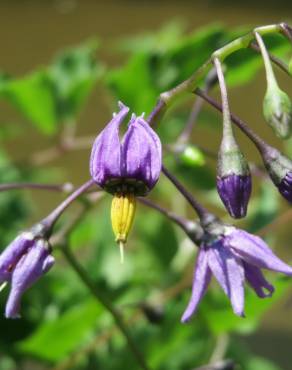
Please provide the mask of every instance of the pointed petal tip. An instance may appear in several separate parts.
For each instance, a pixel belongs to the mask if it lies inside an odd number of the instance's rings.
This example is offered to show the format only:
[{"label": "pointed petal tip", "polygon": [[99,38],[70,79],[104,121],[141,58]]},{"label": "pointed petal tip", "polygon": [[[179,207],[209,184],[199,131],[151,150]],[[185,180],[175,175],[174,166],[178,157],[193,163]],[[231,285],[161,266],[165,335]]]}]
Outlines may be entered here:
[{"label": "pointed petal tip", "polygon": [[186,324],[190,321],[191,317],[189,314],[184,313],[180,320],[182,324]]},{"label": "pointed petal tip", "polygon": [[129,107],[126,106],[122,101],[118,101],[118,106],[120,110],[125,110],[129,111]]}]

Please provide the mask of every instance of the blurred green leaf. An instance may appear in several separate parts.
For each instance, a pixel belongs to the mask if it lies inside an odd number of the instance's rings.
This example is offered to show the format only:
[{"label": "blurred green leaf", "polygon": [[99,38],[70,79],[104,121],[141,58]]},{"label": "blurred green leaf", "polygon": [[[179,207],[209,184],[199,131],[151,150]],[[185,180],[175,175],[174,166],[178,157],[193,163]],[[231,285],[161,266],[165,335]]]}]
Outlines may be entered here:
[{"label": "blurred green leaf", "polygon": [[19,79],[8,80],[6,84],[2,88],[2,92],[19,111],[36,125],[43,133],[52,134],[55,130],[57,119],[55,108],[55,102],[52,89],[52,85],[45,70],[41,70]]},{"label": "blurred green leaf", "polygon": [[79,347],[88,337],[94,328],[97,321],[98,317],[101,312],[101,308],[95,301],[91,299],[83,303],[73,307],[59,317],[54,320],[42,323],[32,335],[26,339],[18,343],[17,347],[21,352],[30,354],[43,359],[55,362],[60,360]]},{"label": "blurred green leaf", "polygon": [[[0,243],[1,249],[11,240],[19,230],[20,226],[24,221],[28,215],[29,211],[29,207],[28,204],[23,197],[19,192],[11,191],[0,192]],[[2,148],[0,148],[0,183],[16,182],[21,180],[21,175],[19,171],[13,166],[8,157]]]},{"label": "blurred green leaf", "polygon": [[178,242],[172,223],[167,220],[167,219],[156,212],[147,212],[148,216],[146,218],[143,212],[143,223],[138,225],[139,231],[139,237],[151,248],[153,255],[158,260],[160,265],[167,269],[169,268],[169,264],[176,253],[178,248]]},{"label": "blurred green leaf", "polygon": [[[246,289],[245,306],[245,312],[246,316],[245,318],[241,318],[235,315],[232,310],[229,302],[222,292],[217,291],[213,293],[213,301],[211,305],[209,301],[207,305],[201,308],[200,313],[204,318],[210,329],[214,334],[218,334],[226,332],[234,331],[242,333],[249,333],[255,330],[259,323],[264,313],[275,303],[280,300],[291,285],[291,281],[287,278],[279,277],[272,282],[275,288],[275,292],[272,297],[261,299],[252,291]],[[207,302],[203,302],[204,306]]]},{"label": "blurred green leaf", "polygon": [[52,83],[55,96],[57,114],[60,121],[72,120],[79,112],[89,94],[93,88],[97,80],[101,75],[103,71],[103,67],[97,63],[95,55],[96,51],[98,48],[98,42],[95,40],[91,40],[78,47],[72,48],[65,51],[56,58],[52,65],[48,67],[48,75]]},{"label": "blurred green leaf", "polygon": [[153,106],[157,98],[157,92],[151,73],[151,68],[149,59],[149,55],[140,53],[142,54],[137,54],[130,58],[129,62],[122,68],[108,72],[107,77],[107,81],[109,86],[112,90],[117,98],[125,104],[130,106],[132,110],[139,114],[145,111],[148,113]]},{"label": "blurred green leaf", "polygon": [[20,78],[10,78],[4,75],[0,80],[0,94],[5,97],[30,121],[44,134],[50,135],[56,133],[62,123],[75,119],[89,94],[92,90],[97,80],[101,76],[103,69],[96,60],[94,55],[98,47],[97,41],[89,41],[80,46],[69,49],[55,59],[51,65],[46,68],[42,68]]},{"label": "blurred green leaf", "polygon": [[266,359],[261,357],[251,357],[247,362],[246,366],[246,370],[281,370],[281,368],[276,365],[269,360]]},{"label": "blurred green leaf", "polygon": [[261,184],[259,196],[255,201],[254,199],[251,209],[252,213],[249,219],[248,226],[248,230],[251,232],[255,232],[260,229],[269,224],[277,216],[279,209],[278,194],[277,190],[270,180],[264,180]]}]

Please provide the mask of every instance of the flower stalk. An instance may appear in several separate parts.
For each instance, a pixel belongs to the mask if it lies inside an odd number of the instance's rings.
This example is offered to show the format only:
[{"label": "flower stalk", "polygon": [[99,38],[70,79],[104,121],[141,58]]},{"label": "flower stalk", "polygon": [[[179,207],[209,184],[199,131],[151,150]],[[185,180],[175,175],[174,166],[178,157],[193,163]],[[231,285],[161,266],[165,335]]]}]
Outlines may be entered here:
[{"label": "flower stalk", "polygon": [[94,182],[91,178],[90,180],[86,182],[78,188],[72,193],[56,208],[45,218],[39,223],[44,227],[45,231],[46,237],[49,237],[56,222],[63,213],[71,204],[73,202],[84,193],[92,186],[94,185]]}]

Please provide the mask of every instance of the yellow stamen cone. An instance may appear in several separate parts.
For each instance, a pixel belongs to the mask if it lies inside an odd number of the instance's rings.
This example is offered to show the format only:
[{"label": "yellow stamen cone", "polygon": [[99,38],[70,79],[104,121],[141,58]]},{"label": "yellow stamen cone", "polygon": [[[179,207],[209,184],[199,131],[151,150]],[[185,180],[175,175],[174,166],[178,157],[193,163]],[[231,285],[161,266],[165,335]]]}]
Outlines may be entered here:
[{"label": "yellow stamen cone", "polygon": [[113,198],[112,202],[111,211],[111,219],[113,231],[115,235],[116,241],[119,244],[121,257],[121,263],[123,263],[124,257],[124,244],[126,243],[129,232],[133,223],[135,212],[136,206],[136,202],[135,198],[133,194],[116,194]]}]

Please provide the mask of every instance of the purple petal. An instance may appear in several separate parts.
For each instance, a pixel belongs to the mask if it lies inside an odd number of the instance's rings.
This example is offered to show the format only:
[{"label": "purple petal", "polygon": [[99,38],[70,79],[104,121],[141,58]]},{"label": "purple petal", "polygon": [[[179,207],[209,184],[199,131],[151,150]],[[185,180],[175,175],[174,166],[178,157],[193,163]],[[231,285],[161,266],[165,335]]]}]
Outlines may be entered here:
[{"label": "purple petal", "polygon": [[199,251],[195,268],[192,289],[192,293],[191,298],[187,307],[182,317],[181,321],[184,323],[188,321],[195,312],[198,304],[204,295],[209,284],[211,277],[211,272],[208,266],[207,259],[207,251],[202,247]]},{"label": "purple petal", "polygon": [[20,303],[21,298],[23,293],[34,283],[46,272],[51,268],[54,262],[54,258],[50,255],[47,247],[47,243],[43,240],[38,240],[32,247],[27,254],[23,256],[16,266],[12,274],[11,289],[6,306],[5,315],[8,318],[15,318],[19,317]]},{"label": "purple petal", "polygon": [[217,189],[221,199],[229,213],[233,218],[240,218],[245,217],[250,196],[251,192],[251,175],[244,175],[246,176],[232,174],[221,178],[217,177]]},{"label": "purple petal", "polygon": [[[247,280],[250,285],[255,291],[260,298],[263,298],[268,297],[272,295],[274,291],[274,287],[265,279],[260,269],[254,266],[250,265],[245,262],[243,262],[245,276]],[[269,292],[267,293],[262,289],[265,289]]]},{"label": "purple petal", "polygon": [[13,269],[24,253],[29,249],[33,242],[32,238],[29,233],[22,233],[7,246],[0,256],[0,283],[6,281],[10,281]]},{"label": "purple petal", "polygon": [[258,237],[241,230],[237,229],[224,238],[224,244],[226,247],[233,248],[242,259],[248,263],[253,265],[259,268],[265,268],[274,271],[281,272],[288,275],[292,275],[292,268],[277,257],[262,239]]},{"label": "purple petal", "polygon": [[90,161],[90,172],[93,179],[98,185],[103,186],[109,179],[120,177],[121,175],[121,146],[119,136],[119,127],[129,112],[129,108],[120,103],[119,104],[120,110],[97,137],[93,145]]},{"label": "purple petal", "polygon": [[208,263],[211,270],[218,282],[221,286],[225,293],[230,299],[233,310],[236,315],[240,316],[244,316],[244,270],[241,261],[234,256],[229,249],[223,247],[221,243],[217,243],[212,245],[209,249],[208,254]]},{"label": "purple petal", "polygon": [[132,117],[129,127],[125,135],[122,146],[122,161],[123,165],[122,176],[128,178],[134,178],[145,183],[150,190],[154,186],[158,179],[161,171],[162,160],[161,147],[161,143],[159,138],[157,135],[142,117],[135,118]]},{"label": "purple petal", "polygon": [[278,185],[278,189],[282,196],[288,200],[288,202],[292,203],[292,171],[289,171]]}]

